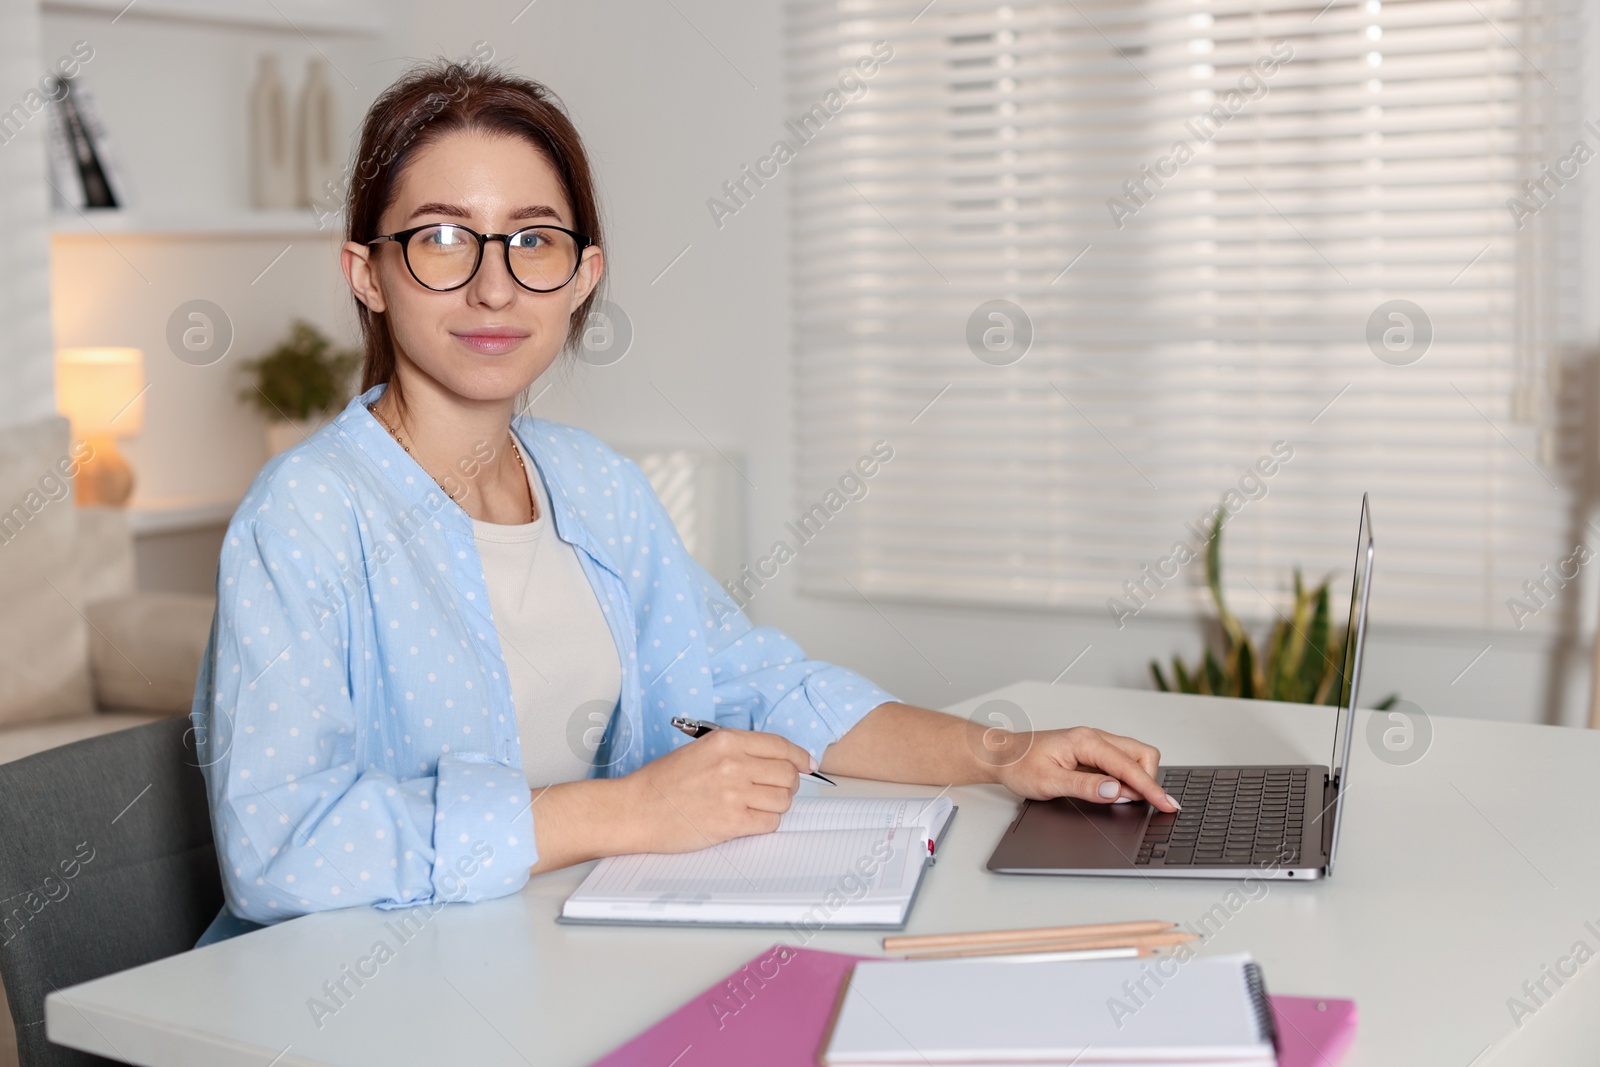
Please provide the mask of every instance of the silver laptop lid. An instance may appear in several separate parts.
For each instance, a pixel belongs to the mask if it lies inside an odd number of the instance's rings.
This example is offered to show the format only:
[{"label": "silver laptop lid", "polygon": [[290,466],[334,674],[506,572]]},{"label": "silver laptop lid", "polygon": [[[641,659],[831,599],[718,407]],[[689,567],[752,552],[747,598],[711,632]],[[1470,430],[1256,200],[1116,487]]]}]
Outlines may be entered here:
[{"label": "silver laptop lid", "polygon": [[1327,873],[1332,874],[1344,808],[1343,800],[1348,788],[1348,766],[1360,675],[1374,556],[1374,546],[1367,494],[1363,494],[1354,574],[1343,661],[1340,667],[1340,690],[1333,753],[1330,766],[1335,788],[1332,816],[1333,821],[1327,859]]}]

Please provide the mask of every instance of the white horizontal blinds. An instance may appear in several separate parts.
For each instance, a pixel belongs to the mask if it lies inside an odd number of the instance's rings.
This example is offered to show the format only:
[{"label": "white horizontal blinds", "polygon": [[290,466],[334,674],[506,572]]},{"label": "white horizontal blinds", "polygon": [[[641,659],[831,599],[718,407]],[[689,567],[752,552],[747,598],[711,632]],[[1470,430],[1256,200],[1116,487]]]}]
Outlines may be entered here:
[{"label": "white horizontal blinds", "polygon": [[[1569,551],[1559,473],[1538,468],[1538,428],[1512,418],[1513,387],[1560,316],[1519,314],[1518,281],[1547,250],[1521,240],[1505,203],[1557,143],[1576,135],[1550,119],[1565,69],[1558,26],[1531,1],[1296,4],[1197,2],[921,5],[859,0],[789,5],[792,114],[808,112],[879,39],[894,52],[790,163],[795,257],[801,511],[812,507],[875,439],[891,441],[896,456],[869,484],[870,502],[843,509],[800,552],[804,586],[812,591],[972,603],[1108,608],[1108,597],[1150,613],[1189,611],[1201,564],[1131,600],[1122,584],[1195,537],[1188,525],[1264,457],[1266,495],[1243,505],[1226,536],[1230,598],[1241,614],[1265,614],[1295,565],[1348,578],[1360,494],[1371,491],[1381,555],[1378,606],[1385,621],[1501,627],[1514,624],[1505,599]],[[1032,322],[1032,348],[1004,367],[977,359],[966,340],[969,314],[989,299],[1013,300]],[[1425,357],[1405,367],[1380,361],[1367,342],[1369,315],[1395,297],[1420,305],[1435,333]]]}]

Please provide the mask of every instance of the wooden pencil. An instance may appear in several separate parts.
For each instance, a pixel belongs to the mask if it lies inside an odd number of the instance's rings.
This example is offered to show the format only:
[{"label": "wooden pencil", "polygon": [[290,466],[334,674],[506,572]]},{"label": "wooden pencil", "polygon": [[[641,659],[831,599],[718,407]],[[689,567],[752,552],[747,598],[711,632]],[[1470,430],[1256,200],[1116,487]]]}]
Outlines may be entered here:
[{"label": "wooden pencil", "polygon": [[1041,953],[1129,947],[1144,949],[1172,946],[1195,940],[1197,935],[1186,932],[1173,931],[1164,933],[1061,939],[1048,941],[999,943],[981,946],[948,947],[907,953],[905,959],[925,959],[969,957],[1029,953]]},{"label": "wooden pencil", "polygon": [[1157,933],[1174,929],[1177,923],[1161,920],[1144,920],[1067,926],[941,934],[891,936],[883,938],[883,949],[893,951],[1046,940],[1093,936]]},{"label": "wooden pencil", "polygon": [[[1140,958],[1153,955],[1156,949],[1148,948],[1132,948],[1108,950],[1083,950],[1049,951],[1017,950],[1005,946],[988,952],[984,958],[988,956],[1005,957],[1006,962],[1057,961]],[[946,957],[930,954],[903,957],[904,961],[941,959]]]}]

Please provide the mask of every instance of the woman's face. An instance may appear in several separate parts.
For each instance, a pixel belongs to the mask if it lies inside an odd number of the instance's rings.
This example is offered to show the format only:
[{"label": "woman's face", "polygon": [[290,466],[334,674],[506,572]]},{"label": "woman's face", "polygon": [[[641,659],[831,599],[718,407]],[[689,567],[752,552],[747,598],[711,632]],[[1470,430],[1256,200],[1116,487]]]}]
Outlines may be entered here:
[{"label": "woman's face", "polygon": [[[511,399],[553,364],[565,342],[572,314],[598,283],[603,263],[599,247],[585,248],[577,274],[564,288],[542,294],[521,287],[507,270],[503,242],[488,242],[477,272],[464,286],[444,293],[426,288],[409,272],[397,241],[374,245],[346,244],[341,259],[352,290],[373,312],[384,312],[401,356],[448,392],[473,402]],[[576,230],[571,210],[556,174],[544,155],[520,137],[455,131],[417,151],[397,181],[396,195],[372,237],[435,222],[454,223],[481,233],[508,233],[529,225],[550,224]]]}]

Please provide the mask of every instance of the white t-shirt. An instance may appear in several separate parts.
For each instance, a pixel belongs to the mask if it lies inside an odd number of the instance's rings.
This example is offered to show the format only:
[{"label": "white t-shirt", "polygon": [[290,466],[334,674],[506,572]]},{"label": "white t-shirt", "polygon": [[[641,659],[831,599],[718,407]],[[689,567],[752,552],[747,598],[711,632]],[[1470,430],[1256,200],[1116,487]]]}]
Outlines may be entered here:
[{"label": "white t-shirt", "polygon": [[533,460],[515,445],[526,466],[538,503],[539,518],[531,523],[508,525],[473,520],[474,535],[482,560],[492,614],[509,671],[526,779],[531,787],[588,778],[593,751],[620,696],[621,668],[613,639],[596,596],[572,546],[558,537],[552,523],[548,499]]}]

